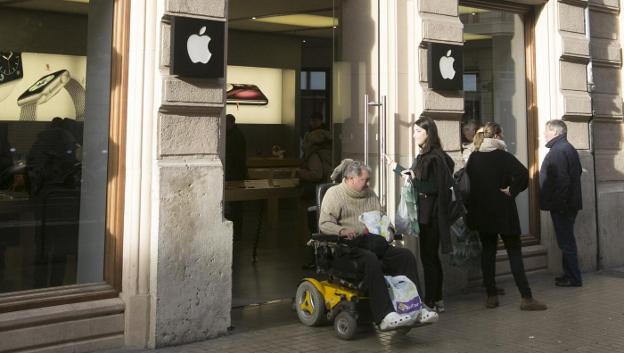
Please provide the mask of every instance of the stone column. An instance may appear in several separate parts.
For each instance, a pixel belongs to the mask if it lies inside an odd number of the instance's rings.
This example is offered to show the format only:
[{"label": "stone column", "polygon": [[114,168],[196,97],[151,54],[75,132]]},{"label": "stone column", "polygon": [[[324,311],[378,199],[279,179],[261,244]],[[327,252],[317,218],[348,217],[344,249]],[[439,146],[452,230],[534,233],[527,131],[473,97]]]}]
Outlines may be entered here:
[{"label": "stone column", "polygon": [[435,119],[443,146],[447,152],[458,152],[460,148],[460,121],[464,111],[464,97],[460,91],[447,92],[435,91],[428,88],[427,51],[427,43],[432,42],[439,42],[451,44],[463,44],[463,26],[458,16],[458,0],[419,0],[417,19],[419,24],[416,28],[416,41],[420,45],[418,51],[419,82],[416,86],[416,101],[421,103],[416,108],[416,118],[423,116],[429,116]]},{"label": "stone column", "polygon": [[591,41],[590,45],[593,62],[594,81],[596,86],[592,94],[594,114],[593,133],[597,197],[597,220],[599,228],[597,240],[597,245],[600,257],[598,265],[601,268],[624,266],[624,259],[621,255],[624,251],[624,240],[621,236],[624,222],[620,212],[624,207],[624,154],[622,150],[624,138],[622,99],[622,74],[620,1],[614,0],[592,1],[588,2],[590,9]]},{"label": "stone column", "polygon": [[156,167],[154,188],[157,199],[154,206],[152,241],[151,288],[153,293],[150,338],[150,347],[180,344],[209,338],[225,333],[230,324],[232,273],[232,223],[224,221],[222,212],[223,198],[223,171],[225,126],[223,117],[225,107],[224,80],[187,80],[169,76],[168,54],[171,36],[168,16],[187,16],[226,21],[226,4],[224,0],[165,0],[163,21],[161,66],[162,96],[160,111],[158,115]]}]

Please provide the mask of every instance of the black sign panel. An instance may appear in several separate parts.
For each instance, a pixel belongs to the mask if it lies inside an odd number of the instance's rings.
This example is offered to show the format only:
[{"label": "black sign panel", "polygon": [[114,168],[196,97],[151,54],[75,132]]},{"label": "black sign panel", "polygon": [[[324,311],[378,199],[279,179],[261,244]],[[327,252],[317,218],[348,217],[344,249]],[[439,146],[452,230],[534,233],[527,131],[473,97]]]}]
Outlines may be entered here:
[{"label": "black sign panel", "polygon": [[171,67],[173,74],[183,77],[196,78],[220,78],[224,77],[224,40],[225,22],[182,17],[172,17]]},{"label": "black sign panel", "polygon": [[437,90],[463,90],[463,46],[459,45],[454,45],[435,43],[429,43],[428,48],[428,76],[429,88]]}]

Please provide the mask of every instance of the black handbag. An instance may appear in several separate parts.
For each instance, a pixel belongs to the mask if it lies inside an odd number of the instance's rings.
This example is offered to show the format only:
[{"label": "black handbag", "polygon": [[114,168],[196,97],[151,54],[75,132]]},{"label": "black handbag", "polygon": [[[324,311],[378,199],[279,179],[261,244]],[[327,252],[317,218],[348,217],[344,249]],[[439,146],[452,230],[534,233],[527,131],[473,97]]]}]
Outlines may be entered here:
[{"label": "black handbag", "polygon": [[464,204],[468,204],[467,203],[470,193],[470,179],[466,169],[468,165],[470,158],[470,156],[464,167],[455,172],[453,176],[454,181],[456,190],[460,193]]}]

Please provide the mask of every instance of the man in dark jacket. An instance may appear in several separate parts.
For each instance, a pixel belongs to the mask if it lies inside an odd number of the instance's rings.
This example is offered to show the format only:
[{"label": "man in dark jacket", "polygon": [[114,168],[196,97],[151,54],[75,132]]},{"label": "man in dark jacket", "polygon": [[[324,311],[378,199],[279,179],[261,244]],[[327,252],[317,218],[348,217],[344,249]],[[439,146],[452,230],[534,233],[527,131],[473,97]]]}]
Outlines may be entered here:
[{"label": "man in dark jacket", "polygon": [[576,215],[582,207],[582,199],[580,178],[582,169],[578,153],[574,147],[567,141],[567,126],[562,120],[551,120],[546,123],[544,136],[546,141],[546,147],[550,148],[542,164],[540,171],[540,209],[549,211],[554,225],[558,245],[562,252],[562,258],[564,275],[555,279],[555,285],[565,287],[577,287],[582,286],[582,281],[577,254],[577,249],[574,234],[574,226]]}]

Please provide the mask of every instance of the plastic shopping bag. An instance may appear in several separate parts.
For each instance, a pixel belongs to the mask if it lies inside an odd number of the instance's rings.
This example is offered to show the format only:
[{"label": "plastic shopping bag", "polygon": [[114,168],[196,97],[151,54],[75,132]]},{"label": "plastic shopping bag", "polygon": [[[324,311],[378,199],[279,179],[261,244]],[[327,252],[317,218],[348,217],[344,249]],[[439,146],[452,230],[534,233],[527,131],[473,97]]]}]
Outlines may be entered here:
[{"label": "plastic shopping bag", "polygon": [[450,262],[452,266],[460,267],[473,266],[478,266],[482,249],[478,234],[479,233],[468,228],[464,222],[463,216],[461,217],[450,227],[451,235],[451,240],[453,244],[453,250],[450,256]]},{"label": "plastic shopping bag", "polygon": [[395,225],[397,232],[406,235],[410,235],[417,236],[419,233],[418,217],[417,206],[413,187],[411,181],[406,180],[401,190],[401,196],[396,215],[395,216]]},{"label": "plastic shopping bag", "polygon": [[403,275],[398,276],[385,276],[385,278],[389,292],[390,297],[396,312],[402,315],[407,314],[414,318],[419,314],[423,306],[422,302],[415,284],[407,277]]},{"label": "plastic shopping bag", "polygon": [[362,213],[359,217],[359,221],[365,225],[369,233],[380,235],[385,238],[388,242],[392,242],[393,238],[393,234],[390,230],[392,226],[389,219],[386,215],[382,215],[380,211],[370,211]]}]

